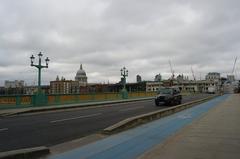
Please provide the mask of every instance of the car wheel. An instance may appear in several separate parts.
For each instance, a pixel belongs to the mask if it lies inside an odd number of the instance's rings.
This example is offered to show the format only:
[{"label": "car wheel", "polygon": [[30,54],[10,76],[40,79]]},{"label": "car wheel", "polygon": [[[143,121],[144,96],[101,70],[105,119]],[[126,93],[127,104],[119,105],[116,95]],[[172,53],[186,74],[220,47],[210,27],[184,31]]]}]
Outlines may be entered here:
[{"label": "car wheel", "polygon": [[160,105],[158,101],[155,100],[155,105],[158,106]]}]

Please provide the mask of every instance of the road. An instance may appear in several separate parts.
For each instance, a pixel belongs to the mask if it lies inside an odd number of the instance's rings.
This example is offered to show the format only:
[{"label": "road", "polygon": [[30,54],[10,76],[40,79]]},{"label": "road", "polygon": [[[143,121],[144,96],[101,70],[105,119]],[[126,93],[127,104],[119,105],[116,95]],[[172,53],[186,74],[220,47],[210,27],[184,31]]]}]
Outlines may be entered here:
[{"label": "road", "polygon": [[[95,133],[100,131],[107,127],[120,121],[126,118],[150,112],[161,109],[166,108],[166,106],[155,107],[153,100],[144,100],[146,101],[129,102],[131,103],[114,104],[107,106],[85,109],[74,109],[67,111],[61,111],[40,113],[36,114],[20,115],[11,117],[1,118],[0,121],[0,152],[18,149],[23,148],[39,146],[45,145],[46,146],[50,146],[72,140]],[[206,97],[210,95],[204,94],[198,94],[200,95],[188,96],[183,97],[183,103]]]}]

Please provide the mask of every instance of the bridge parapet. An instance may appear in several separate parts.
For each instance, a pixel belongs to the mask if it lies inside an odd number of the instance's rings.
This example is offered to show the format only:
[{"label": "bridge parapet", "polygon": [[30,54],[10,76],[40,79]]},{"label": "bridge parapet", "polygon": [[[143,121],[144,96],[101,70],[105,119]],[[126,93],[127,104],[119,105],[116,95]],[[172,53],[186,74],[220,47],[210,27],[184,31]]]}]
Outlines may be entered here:
[{"label": "bridge parapet", "polygon": [[[107,93],[99,93],[79,94],[53,94],[45,95],[47,100],[46,104],[42,105],[36,104],[35,99],[36,101],[36,95],[12,95],[0,96],[0,109],[17,108],[25,107],[38,106],[58,105],[67,104],[78,103],[91,102],[104,101],[117,100],[122,99],[122,97],[121,93],[117,92],[111,92]],[[155,96],[157,92],[129,92],[128,94],[128,98],[138,98]]]}]

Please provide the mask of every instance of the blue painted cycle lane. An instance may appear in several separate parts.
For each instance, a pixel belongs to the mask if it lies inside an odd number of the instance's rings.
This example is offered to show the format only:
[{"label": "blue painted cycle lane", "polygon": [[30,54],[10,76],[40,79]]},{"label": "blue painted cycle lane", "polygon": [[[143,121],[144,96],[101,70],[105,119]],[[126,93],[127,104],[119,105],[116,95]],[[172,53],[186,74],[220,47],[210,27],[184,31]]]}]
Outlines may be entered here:
[{"label": "blue painted cycle lane", "polygon": [[152,122],[147,124],[142,125],[138,127],[109,137],[79,148],[72,150],[68,152],[49,157],[49,159],[114,159],[132,159],[137,157],[154,146],[162,142],[172,135],[185,126],[189,124],[194,120],[199,118],[210,109],[216,106],[228,98],[228,95],[224,95],[213,99],[207,102],[198,105],[161,119]]}]

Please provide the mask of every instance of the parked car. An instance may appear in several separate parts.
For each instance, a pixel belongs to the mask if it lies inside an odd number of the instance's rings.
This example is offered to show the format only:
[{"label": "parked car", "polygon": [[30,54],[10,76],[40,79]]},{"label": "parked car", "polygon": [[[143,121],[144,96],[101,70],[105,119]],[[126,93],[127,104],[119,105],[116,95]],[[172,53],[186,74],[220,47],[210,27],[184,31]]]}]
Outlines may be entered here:
[{"label": "parked car", "polygon": [[161,104],[168,105],[176,105],[181,104],[182,100],[182,95],[180,94],[180,90],[178,88],[172,87],[165,87],[160,89],[158,94],[155,99],[155,105],[158,106]]}]

